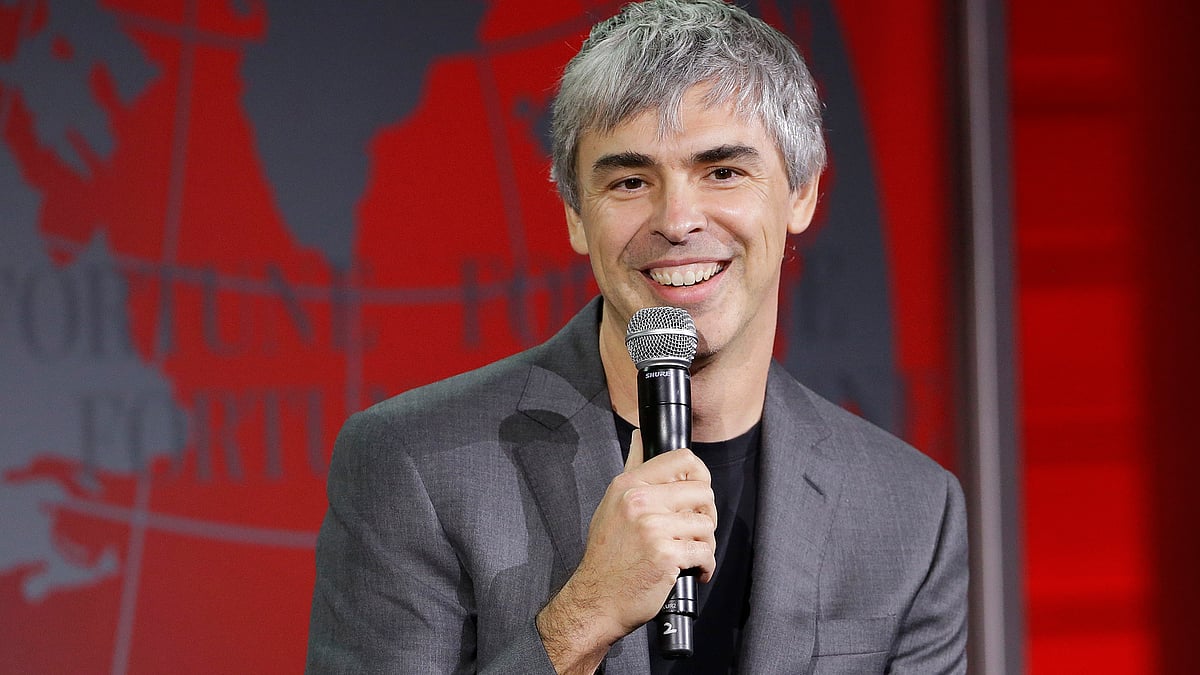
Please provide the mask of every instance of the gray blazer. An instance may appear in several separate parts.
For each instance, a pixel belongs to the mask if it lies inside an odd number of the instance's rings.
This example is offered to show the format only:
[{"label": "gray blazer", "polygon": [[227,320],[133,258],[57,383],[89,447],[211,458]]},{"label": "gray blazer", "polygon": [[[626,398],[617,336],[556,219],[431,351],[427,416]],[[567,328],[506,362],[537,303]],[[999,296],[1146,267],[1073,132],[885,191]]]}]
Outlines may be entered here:
[{"label": "gray blazer", "polygon": [[[594,301],[543,345],[469,373],[408,392],[352,416],[338,436],[328,480],[329,511],[320,530],[308,653],[309,672],[554,672],[534,626],[534,616],[581,561],[591,516],[622,462],[598,348],[599,301]],[[810,392],[774,363],[767,386],[749,616],[739,667],[745,673],[965,673],[967,549],[963,495],[955,478],[921,453]],[[613,645],[603,666],[609,675],[650,672],[644,626]]]}]

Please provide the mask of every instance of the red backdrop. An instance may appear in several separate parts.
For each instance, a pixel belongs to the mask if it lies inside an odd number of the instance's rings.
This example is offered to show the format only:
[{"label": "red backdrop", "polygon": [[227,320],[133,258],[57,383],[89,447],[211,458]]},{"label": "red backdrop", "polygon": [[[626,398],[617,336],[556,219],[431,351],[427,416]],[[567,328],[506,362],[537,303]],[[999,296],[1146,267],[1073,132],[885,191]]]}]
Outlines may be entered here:
[{"label": "red backdrop", "polygon": [[1200,298],[1200,244],[1194,212],[1197,145],[1196,105],[1199,20],[1192,2],[1051,2],[1011,2],[1011,41],[1020,329],[1030,663],[1032,672],[1200,673],[1195,610],[1200,598],[1195,572],[1200,563],[1195,478],[1200,472],[1193,429]]},{"label": "red backdrop", "polygon": [[[587,263],[570,252],[538,133],[557,74],[594,17],[611,12],[615,2],[410,3],[378,20],[331,3],[109,0],[100,4],[25,0],[0,6],[0,233],[0,363],[3,367],[0,496],[7,524],[0,526],[0,662],[28,672],[297,671],[302,665],[313,576],[313,540],[325,507],[323,477],[334,435],[346,415],[371,401],[514,352],[548,335],[594,292]],[[829,118],[833,159],[823,192],[832,195],[802,249],[839,231],[837,200],[876,200],[878,229],[867,233],[884,251],[878,270],[886,312],[876,317],[898,395],[893,428],[950,467],[954,458],[948,87],[942,7],[933,1],[871,4],[758,2],[754,8],[810,48],[820,27],[821,63],[853,75],[839,80],[815,67],[829,100],[857,103],[850,117]],[[804,253],[789,262],[787,292],[796,292],[809,276]],[[779,356],[794,355],[803,335],[788,334],[784,320]],[[340,213],[301,218],[349,194]],[[851,407],[867,407],[844,391],[838,398]]]}]

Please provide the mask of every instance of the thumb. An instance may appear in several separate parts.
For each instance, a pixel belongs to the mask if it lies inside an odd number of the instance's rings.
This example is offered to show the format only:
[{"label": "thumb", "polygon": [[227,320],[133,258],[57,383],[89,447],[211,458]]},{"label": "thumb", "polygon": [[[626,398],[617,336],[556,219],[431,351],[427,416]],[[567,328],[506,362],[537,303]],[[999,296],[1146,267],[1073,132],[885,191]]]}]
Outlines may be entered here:
[{"label": "thumb", "polygon": [[625,465],[625,471],[635,468],[643,463],[643,450],[640,429],[635,429],[632,433],[631,441],[628,456]]}]

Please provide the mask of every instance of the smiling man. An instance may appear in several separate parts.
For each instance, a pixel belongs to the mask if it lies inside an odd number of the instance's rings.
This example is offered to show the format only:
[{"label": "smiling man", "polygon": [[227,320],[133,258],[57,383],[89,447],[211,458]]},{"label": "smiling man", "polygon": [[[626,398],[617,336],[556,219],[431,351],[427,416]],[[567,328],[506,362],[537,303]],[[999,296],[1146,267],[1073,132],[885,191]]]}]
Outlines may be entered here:
[{"label": "smiling man", "polygon": [[[765,24],[718,0],[658,0],[629,6],[596,28],[566,69],[554,107],[554,177],[563,198],[571,246],[589,258],[602,295],[545,344],[479,370],[409,392],[351,417],[338,439],[329,478],[330,510],[320,533],[309,654],[312,672],[566,672],[939,673],[965,673],[966,540],[962,493],[953,477],[919,452],[808,391],[771,360],[786,237],[806,230],[815,206],[824,153],[816,88],[793,44]],[[623,345],[627,322],[636,310],[661,304],[685,308],[695,320],[700,345],[692,367],[693,445],[643,461],[637,434],[636,370]],[[670,662],[657,652],[653,620],[681,570],[700,570],[694,657]]]},{"label": "smiling man", "polygon": [[644,110],[610,130],[592,129],[581,133],[574,163],[580,168],[578,201],[565,207],[573,249],[589,256],[603,299],[600,346],[614,408],[624,419],[637,420],[635,370],[624,344],[627,321],[639,308],[662,305],[686,308],[696,323],[700,342],[694,366],[695,389],[694,436],[698,441],[722,441],[745,432],[760,419],[767,373],[773,349],[781,268],[787,235],[803,232],[813,215],[818,181],[814,171],[802,186],[791,188],[784,158],[760,120],[715,97],[712,85],[700,82],[685,91],[675,119],[662,120],[659,109]]}]

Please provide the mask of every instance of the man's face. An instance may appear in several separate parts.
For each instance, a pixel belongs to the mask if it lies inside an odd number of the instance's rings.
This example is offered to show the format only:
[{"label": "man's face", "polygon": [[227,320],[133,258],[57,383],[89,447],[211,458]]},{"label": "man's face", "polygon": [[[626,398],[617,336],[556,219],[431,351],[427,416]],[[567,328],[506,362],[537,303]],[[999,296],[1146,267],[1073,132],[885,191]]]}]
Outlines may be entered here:
[{"label": "man's face", "polygon": [[739,118],[726,106],[704,108],[701,88],[693,88],[685,98],[680,133],[660,135],[657,110],[635,115],[608,134],[584,133],[579,141],[577,161],[581,200],[580,212],[566,208],[571,244],[577,252],[588,255],[605,302],[604,323],[615,321],[621,332],[634,312],[643,307],[667,305],[688,309],[700,334],[699,356],[710,356],[735,346],[770,350],[773,341],[781,263],[787,234],[803,232],[812,217],[817,181],[791,192],[782,156],[758,120]]}]

